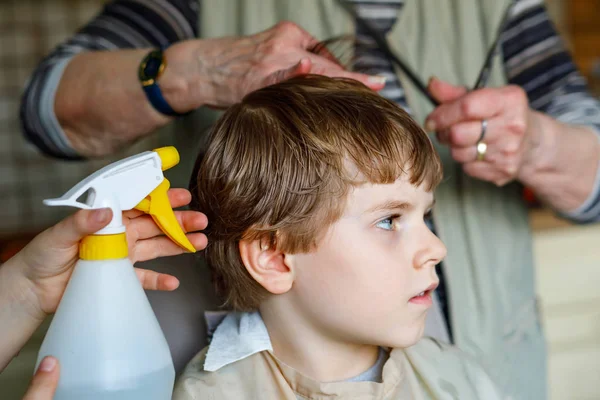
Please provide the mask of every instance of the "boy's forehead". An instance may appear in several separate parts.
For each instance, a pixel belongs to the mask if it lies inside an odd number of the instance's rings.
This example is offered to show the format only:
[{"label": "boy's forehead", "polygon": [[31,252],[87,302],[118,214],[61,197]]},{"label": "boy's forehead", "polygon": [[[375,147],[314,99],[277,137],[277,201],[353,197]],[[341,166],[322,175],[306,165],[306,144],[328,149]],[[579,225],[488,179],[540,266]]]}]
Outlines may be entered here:
[{"label": "boy's forehead", "polygon": [[345,215],[360,215],[373,210],[383,205],[394,203],[398,204],[405,203],[418,207],[422,203],[431,203],[433,200],[433,193],[426,190],[427,184],[422,184],[418,186],[411,184],[408,177],[401,177],[394,182],[389,184],[381,184],[365,183],[351,188],[349,191],[344,212]]}]

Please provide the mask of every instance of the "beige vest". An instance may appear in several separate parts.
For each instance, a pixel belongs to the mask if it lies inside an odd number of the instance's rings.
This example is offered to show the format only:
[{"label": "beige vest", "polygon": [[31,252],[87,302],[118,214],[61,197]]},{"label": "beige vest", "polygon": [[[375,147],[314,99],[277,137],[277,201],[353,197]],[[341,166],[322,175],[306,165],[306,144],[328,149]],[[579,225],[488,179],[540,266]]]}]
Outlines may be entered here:
[{"label": "beige vest", "polygon": [[[435,143],[444,163],[445,179],[436,192],[437,204],[434,218],[438,233],[449,249],[445,269],[449,291],[453,338],[459,347],[479,360],[506,394],[516,399],[542,399],[546,397],[546,380],[545,344],[537,313],[531,238],[526,210],[517,184],[501,188],[466,176],[459,165],[451,159],[448,148]],[[493,40],[508,0],[407,0],[394,29],[387,35],[390,44],[426,82],[433,75],[459,85],[473,86],[490,44]],[[295,21],[320,40],[355,31],[353,22],[334,0],[202,0],[199,25],[202,37],[212,37],[251,34],[268,28],[283,19]],[[182,152],[181,180],[173,177],[174,185],[186,185],[191,167],[199,148],[197,135],[210,127],[219,113],[202,108],[181,122],[176,145]],[[409,105],[416,119],[421,123],[433,108],[401,73],[397,71],[406,93]],[[488,86],[500,86],[506,83],[500,55],[496,57]]]},{"label": "beige vest", "polygon": [[177,383],[172,400],[212,399],[225,400],[295,400],[299,399],[328,400],[336,398],[358,400],[439,400],[447,399],[474,400],[502,400],[501,396],[489,377],[479,365],[454,348],[429,339],[425,339],[410,349],[403,350],[397,349],[393,350],[383,369],[382,382],[341,382],[321,383],[305,376],[278,360],[272,353],[264,351],[223,367],[215,372],[202,371],[207,348],[198,354],[189,364]]}]

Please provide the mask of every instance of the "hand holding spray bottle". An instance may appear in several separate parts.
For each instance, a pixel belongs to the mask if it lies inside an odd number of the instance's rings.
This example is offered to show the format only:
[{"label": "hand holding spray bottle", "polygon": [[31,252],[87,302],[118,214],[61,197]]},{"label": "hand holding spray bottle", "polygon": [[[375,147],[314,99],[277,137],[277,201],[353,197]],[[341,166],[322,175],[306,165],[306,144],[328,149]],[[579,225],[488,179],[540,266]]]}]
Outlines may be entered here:
[{"label": "hand holding spray bottle", "polygon": [[48,206],[69,206],[86,209],[111,208],[113,213],[112,221],[105,228],[85,238],[80,244],[78,261],[39,352],[37,364],[48,354],[58,358],[61,366],[61,376],[54,400],[166,400],[171,398],[174,383],[175,373],[168,345],[128,256],[128,246],[122,219],[122,211],[136,209],[150,215],[162,231],[175,243],[190,252],[196,252],[178,223],[168,200],[169,182],[162,173],[179,162],[179,155],[175,147],[165,147],[133,156],[109,165],[84,179],[60,198],[43,201]]}]

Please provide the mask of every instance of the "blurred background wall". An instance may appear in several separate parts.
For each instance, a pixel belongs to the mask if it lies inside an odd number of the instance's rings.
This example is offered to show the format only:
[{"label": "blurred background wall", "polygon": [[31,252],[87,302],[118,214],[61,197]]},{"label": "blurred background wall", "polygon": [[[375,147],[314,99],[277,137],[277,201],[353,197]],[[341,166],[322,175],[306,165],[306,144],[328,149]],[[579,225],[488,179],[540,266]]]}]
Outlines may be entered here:
[{"label": "blurred background wall", "polygon": [[[9,239],[13,242],[20,237],[25,239],[59,220],[65,211],[42,206],[42,199],[59,196],[81,179],[111,161],[107,159],[89,162],[61,162],[42,156],[22,135],[18,118],[20,95],[28,77],[40,59],[59,43],[73,33],[99,11],[105,2],[101,0],[0,0],[0,228],[0,238]],[[131,154],[155,147],[161,139],[156,136],[138,144],[126,153]],[[119,154],[112,159],[122,158],[125,154]]]},{"label": "blurred background wall", "polygon": [[[548,211],[536,209],[530,212],[534,239],[537,273],[537,288],[549,350],[549,378],[550,392],[553,400],[584,400],[600,399],[600,290],[600,226],[572,226],[553,217]],[[600,0],[546,0],[550,14],[565,38],[577,65],[587,78],[594,94],[600,97]]]},{"label": "blurred background wall", "polygon": [[[164,144],[168,140],[155,136],[139,143],[127,152],[110,159],[88,162],[62,162],[46,158],[23,138],[18,118],[20,94],[28,76],[38,61],[58,43],[68,36],[100,10],[104,1],[98,0],[0,0],[0,263],[15,252],[35,234],[62,218],[66,211],[42,206],[43,199],[60,195],[85,176],[116,159]],[[600,226],[574,226],[556,219],[546,210],[536,209],[531,212],[537,262],[538,291],[550,352],[549,363],[551,392],[553,400],[600,399],[600,253]],[[565,37],[578,65],[588,78],[596,95],[600,95],[600,0],[547,0],[550,14]],[[31,373],[37,349],[32,343],[9,367],[0,377],[0,400],[18,400]],[[40,336],[31,341],[39,344]]]}]

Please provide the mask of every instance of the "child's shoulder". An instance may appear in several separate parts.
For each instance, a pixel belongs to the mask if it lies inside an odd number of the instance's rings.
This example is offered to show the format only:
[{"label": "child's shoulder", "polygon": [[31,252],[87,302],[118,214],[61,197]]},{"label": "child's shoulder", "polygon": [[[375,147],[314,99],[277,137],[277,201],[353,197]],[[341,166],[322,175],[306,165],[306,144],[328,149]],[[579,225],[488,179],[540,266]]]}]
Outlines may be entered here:
[{"label": "child's shoulder", "polygon": [[213,393],[210,388],[211,383],[218,377],[214,375],[219,372],[212,372],[204,370],[204,366],[208,349],[208,345],[191,359],[176,381],[173,396],[173,400],[207,399],[211,400],[219,398],[218,393]]},{"label": "child's shoulder", "polygon": [[[204,365],[208,348],[208,346],[203,349],[190,360],[181,374],[176,381],[173,396],[172,395],[173,400],[181,400],[194,399],[198,398],[196,392],[202,388],[206,384],[206,380],[209,376],[210,373],[204,370]],[[212,397],[206,396],[207,400]]]},{"label": "child's shoulder", "polygon": [[181,376],[182,379],[185,376],[196,376],[201,375],[206,372],[204,369],[204,365],[206,360],[206,356],[209,348],[209,346],[206,346],[189,361],[184,370]]},{"label": "child's shoulder", "polygon": [[431,374],[437,371],[459,371],[460,374],[465,372],[477,374],[480,372],[485,374],[483,367],[471,356],[462,351],[457,347],[430,337],[424,337],[416,344],[401,351],[409,362],[412,368],[419,374]]},{"label": "child's shoulder", "polygon": [[263,352],[256,353],[235,362],[226,365],[215,371],[207,371],[204,367],[208,350],[207,346],[195,356],[188,364],[176,382],[172,400],[178,400],[205,399],[209,400],[222,399],[263,398],[270,398],[277,399],[277,397],[262,397],[264,390],[260,389],[255,398],[249,391],[256,390],[260,388],[260,382],[270,382],[270,371],[272,367],[269,360],[269,356]]},{"label": "child's shoulder", "polygon": [[403,351],[417,379],[429,387],[442,392],[451,388],[453,392],[460,393],[462,399],[501,399],[502,397],[496,386],[484,368],[475,358],[461,350],[457,347],[437,340],[433,338],[425,337],[415,345]]}]

